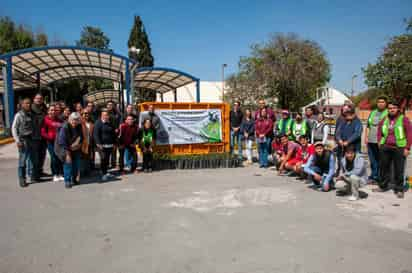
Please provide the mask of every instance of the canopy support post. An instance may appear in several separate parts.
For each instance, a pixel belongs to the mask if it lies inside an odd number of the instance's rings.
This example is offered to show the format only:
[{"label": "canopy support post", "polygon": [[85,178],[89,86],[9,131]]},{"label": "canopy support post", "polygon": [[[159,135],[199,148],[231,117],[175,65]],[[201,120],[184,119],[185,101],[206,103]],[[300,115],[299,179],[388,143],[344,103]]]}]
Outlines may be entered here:
[{"label": "canopy support post", "polygon": [[40,73],[36,73],[36,83],[37,93],[41,93],[41,78]]},{"label": "canopy support post", "polygon": [[174,94],[174,102],[177,102],[177,91],[175,88],[173,92]]},{"label": "canopy support post", "polygon": [[4,87],[5,92],[4,93],[4,106],[6,115],[5,116],[6,119],[5,122],[6,127],[9,131],[5,133],[8,134],[11,132],[11,128],[14,116],[14,95],[13,88],[12,67],[12,57],[8,57],[4,60],[6,61],[6,65],[3,69],[3,79],[5,79],[4,84],[5,89]]},{"label": "canopy support post", "polygon": [[200,81],[201,80],[197,79],[196,84],[196,102],[199,103],[200,103]]},{"label": "canopy support post", "polygon": [[129,104],[130,104],[130,97],[131,85],[132,87],[134,83],[132,83],[134,77],[132,77],[129,65],[130,65],[130,63],[128,59],[126,59],[125,64],[126,68],[125,75],[125,80],[126,98],[126,103]]},{"label": "canopy support post", "polygon": [[164,102],[164,98],[163,93],[160,93],[161,102]]}]

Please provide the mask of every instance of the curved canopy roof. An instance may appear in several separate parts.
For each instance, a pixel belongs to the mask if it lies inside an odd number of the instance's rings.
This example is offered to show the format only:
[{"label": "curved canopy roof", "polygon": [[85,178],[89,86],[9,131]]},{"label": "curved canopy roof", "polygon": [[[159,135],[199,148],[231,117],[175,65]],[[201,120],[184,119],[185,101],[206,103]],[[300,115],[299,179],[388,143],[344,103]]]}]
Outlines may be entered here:
[{"label": "curved canopy roof", "polygon": [[135,85],[138,87],[154,90],[162,94],[167,92],[174,91],[178,88],[184,86],[193,82],[198,82],[199,79],[191,75],[181,71],[173,69],[168,68],[156,67],[143,67],[139,68],[135,74]]},{"label": "curved canopy roof", "polygon": [[98,90],[90,92],[87,93],[89,94],[84,95],[84,100],[87,101],[95,102],[100,105],[105,104],[110,101],[113,101],[117,103],[119,102],[119,91],[117,90],[105,89],[103,90]]},{"label": "curved canopy roof", "polygon": [[[47,85],[60,80],[71,78],[79,78],[88,77],[109,79],[115,81],[121,81],[121,74],[126,72],[126,64],[133,65],[134,61],[113,52],[91,48],[71,46],[47,46],[49,47],[32,48],[20,50],[5,54],[0,56],[0,63],[5,64],[7,59],[10,58],[13,66],[13,83],[14,89],[29,87],[34,87],[39,79],[41,84]],[[2,75],[1,78],[0,89],[3,89]]]}]

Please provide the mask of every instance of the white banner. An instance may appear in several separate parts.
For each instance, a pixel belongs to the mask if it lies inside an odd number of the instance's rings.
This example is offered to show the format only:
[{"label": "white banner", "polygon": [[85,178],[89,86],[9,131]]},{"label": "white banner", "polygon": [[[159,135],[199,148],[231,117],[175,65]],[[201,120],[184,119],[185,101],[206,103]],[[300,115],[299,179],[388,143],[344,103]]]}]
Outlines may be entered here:
[{"label": "white banner", "polygon": [[[220,109],[206,109],[204,110],[155,110],[155,115],[160,119],[160,129],[156,132],[157,138],[157,145],[177,144],[214,143],[222,142],[222,114]],[[140,114],[140,124],[142,124],[142,119],[148,116],[146,111]]]}]

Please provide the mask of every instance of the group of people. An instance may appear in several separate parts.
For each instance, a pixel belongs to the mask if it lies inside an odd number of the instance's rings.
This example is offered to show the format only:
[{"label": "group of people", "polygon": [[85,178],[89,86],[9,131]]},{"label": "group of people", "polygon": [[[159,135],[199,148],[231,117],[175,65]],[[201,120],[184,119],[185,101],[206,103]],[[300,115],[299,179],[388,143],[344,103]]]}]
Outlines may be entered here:
[{"label": "group of people", "polygon": [[[374,191],[383,192],[388,190],[392,179],[395,193],[399,198],[404,198],[404,178],[406,159],[409,154],[412,143],[412,125],[408,118],[401,113],[400,105],[395,102],[388,102],[386,97],[379,97],[376,104],[377,108],[371,112],[365,127],[357,116],[353,105],[348,103],[343,106],[340,114],[335,123],[335,131],[332,137],[330,126],[323,113],[316,113],[316,109],[310,107],[306,109],[304,114],[296,113],[293,118],[288,109],[275,113],[263,100],[259,101],[259,109],[253,113],[251,109],[241,110],[240,102],[235,102],[230,113],[230,147],[233,154],[237,143],[238,156],[243,159],[243,145],[246,150],[246,165],[252,164],[254,143],[258,152],[259,167],[268,168],[271,162],[281,175],[294,176],[298,179],[307,181],[322,192],[336,188],[338,194],[350,194],[349,200],[359,200],[359,188],[368,183],[379,185]],[[141,171],[152,172],[153,164],[153,149],[156,139],[156,133],[160,127],[160,121],[155,113],[153,104],[149,106],[147,114],[143,115],[140,121],[132,105],[128,105],[124,113],[120,112],[113,101],[99,109],[90,101],[84,106],[79,102],[71,108],[63,102],[55,102],[46,107],[41,94],[37,94],[33,100],[26,98],[21,101],[20,110],[15,116],[12,126],[12,133],[19,152],[18,174],[20,187],[28,186],[28,176],[32,182],[40,182],[47,174],[43,171],[47,150],[50,157],[50,167],[53,181],[64,181],[67,188],[79,183],[80,176],[90,170],[95,169],[95,153],[99,153],[101,176],[101,181],[107,181],[113,178],[113,174],[108,170],[116,168],[121,174],[126,174],[125,165],[130,173],[137,170],[137,147],[141,150],[143,157],[143,165]],[[362,140],[367,147],[371,171],[369,177],[365,159],[361,154]]]},{"label": "group of people", "polygon": [[[270,157],[280,175],[295,176],[300,180],[305,180],[313,184],[313,187],[322,191],[329,191],[335,188],[338,195],[349,195],[349,201],[359,200],[359,188],[369,183],[379,185],[373,192],[381,192],[388,191],[392,180],[394,185],[393,189],[398,198],[404,198],[404,176],[406,165],[406,160],[412,144],[412,125],[408,118],[401,113],[400,105],[395,101],[388,102],[387,98],[383,96],[377,99],[377,108],[370,113],[365,130],[361,121],[357,116],[353,105],[349,102],[342,107],[340,115],[335,122],[335,131],[332,136],[330,125],[326,122],[324,113],[319,113],[315,116],[315,109],[311,107],[305,109],[305,114],[297,113],[293,119],[289,110],[283,110],[277,113],[267,106],[264,100],[259,101],[259,109],[252,115],[251,109],[246,109],[242,112],[239,102],[235,102],[230,113],[231,145],[231,153],[233,153],[237,144],[238,156],[243,159],[243,145],[246,149],[246,165],[252,164],[253,154],[253,143],[255,143],[258,153],[259,167],[268,169]],[[366,144],[367,148],[371,171],[368,177],[367,163],[361,153],[362,141]]]},{"label": "group of people", "polygon": [[118,170],[121,174],[125,174],[125,164],[131,173],[137,170],[137,146],[143,152],[143,164],[142,171],[151,173],[153,161],[153,149],[156,138],[156,131],[159,127],[159,120],[155,114],[153,105],[149,106],[147,114],[143,116],[140,123],[132,105],[128,105],[124,114],[120,113],[114,102],[110,101],[104,108],[98,109],[94,103],[89,102],[83,107],[82,103],[77,103],[71,108],[63,102],[54,102],[47,107],[41,94],[37,94],[32,101],[29,97],[24,99],[20,102],[20,109],[15,116],[12,126],[12,134],[18,149],[19,156],[18,171],[19,185],[25,188],[29,182],[41,182],[47,174],[43,171],[47,150],[50,157],[50,167],[54,182],[64,181],[66,188],[71,188],[73,184],[78,184],[82,170],[86,175],[89,170],[95,169],[95,154],[98,153],[100,158],[101,181],[108,181],[114,176],[109,170],[118,166]]}]

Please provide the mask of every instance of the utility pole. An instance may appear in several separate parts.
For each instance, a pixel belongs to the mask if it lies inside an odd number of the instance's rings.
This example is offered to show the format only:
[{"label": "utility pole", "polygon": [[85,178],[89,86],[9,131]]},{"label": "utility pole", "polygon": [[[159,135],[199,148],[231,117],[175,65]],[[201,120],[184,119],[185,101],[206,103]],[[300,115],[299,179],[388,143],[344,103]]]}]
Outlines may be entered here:
[{"label": "utility pole", "polygon": [[353,99],[355,91],[354,84],[355,86],[355,80],[357,77],[357,76],[355,73],[352,77],[352,83],[351,96]]},{"label": "utility pole", "polygon": [[224,94],[225,82],[224,71],[227,66],[227,64],[222,64],[222,102],[224,102]]}]

